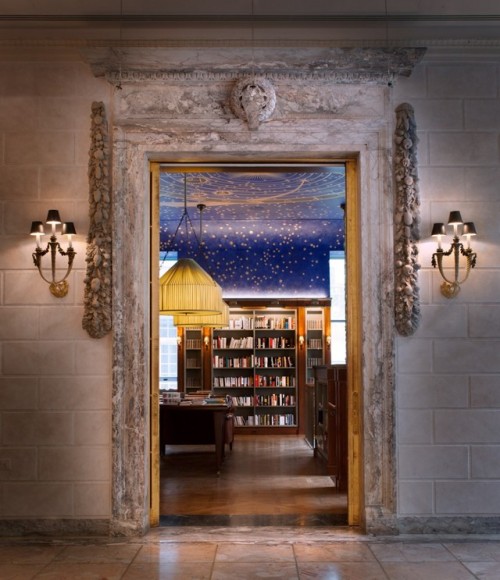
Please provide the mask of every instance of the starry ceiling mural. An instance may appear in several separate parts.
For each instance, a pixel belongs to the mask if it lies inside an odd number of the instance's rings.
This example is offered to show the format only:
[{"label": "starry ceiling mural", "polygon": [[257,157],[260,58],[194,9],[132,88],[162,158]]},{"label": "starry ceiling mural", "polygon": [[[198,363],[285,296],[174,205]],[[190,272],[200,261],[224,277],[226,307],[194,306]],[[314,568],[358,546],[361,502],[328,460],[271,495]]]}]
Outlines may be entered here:
[{"label": "starry ceiling mural", "polygon": [[300,166],[189,168],[182,169],[163,167],[160,174],[160,251],[178,251],[179,257],[193,257],[221,285],[224,297],[327,297],[329,293],[329,261],[330,251],[344,250],[344,214],[341,206],[345,201],[345,169],[344,165],[326,166],[309,166]]}]

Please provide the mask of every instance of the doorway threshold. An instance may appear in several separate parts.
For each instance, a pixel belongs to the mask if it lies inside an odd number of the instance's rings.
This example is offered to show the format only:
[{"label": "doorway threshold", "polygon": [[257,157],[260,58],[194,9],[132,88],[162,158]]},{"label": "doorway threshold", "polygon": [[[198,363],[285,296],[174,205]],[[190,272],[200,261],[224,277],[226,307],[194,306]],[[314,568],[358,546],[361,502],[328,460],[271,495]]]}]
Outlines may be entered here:
[{"label": "doorway threshold", "polygon": [[336,514],[298,514],[268,515],[264,514],[234,515],[217,514],[209,515],[164,515],[160,516],[160,527],[206,526],[219,527],[240,527],[244,526],[259,527],[281,526],[290,527],[296,527],[347,526],[347,514],[338,513]]}]

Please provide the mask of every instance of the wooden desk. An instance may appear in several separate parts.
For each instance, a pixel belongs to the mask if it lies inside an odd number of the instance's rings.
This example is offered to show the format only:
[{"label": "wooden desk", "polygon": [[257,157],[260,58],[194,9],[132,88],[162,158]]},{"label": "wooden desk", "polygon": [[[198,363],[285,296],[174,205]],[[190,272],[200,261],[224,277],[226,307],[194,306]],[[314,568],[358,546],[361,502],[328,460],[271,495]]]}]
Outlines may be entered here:
[{"label": "wooden desk", "polygon": [[226,423],[230,414],[231,416],[232,407],[227,405],[196,405],[160,404],[160,455],[165,454],[165,445],[184,445],[215,444],[216,471],[219,475],[223,460],[226,442],[232,446],[232,437],[230,437],[230,431],[226,429]]}]

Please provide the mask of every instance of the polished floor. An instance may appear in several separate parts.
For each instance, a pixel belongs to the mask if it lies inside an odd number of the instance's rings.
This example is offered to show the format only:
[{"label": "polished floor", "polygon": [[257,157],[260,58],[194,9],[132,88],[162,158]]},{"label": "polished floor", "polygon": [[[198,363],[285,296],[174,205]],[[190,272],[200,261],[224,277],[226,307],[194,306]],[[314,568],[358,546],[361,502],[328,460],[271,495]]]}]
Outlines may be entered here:
[{"label": "polished floor", "polygon": [[[345,497],[337,495],[330,480],[300,438],[238,438],[232,453],[227,456],[220,478],[216,475],[213,455],[202,448],[171,449],[163,462],[162,493],[162,510],[165,518],[177,518],[139,538],[53,538],[41,537],[0,539],[0,580],[247,580],[270,579],[303,580],[500,580],[500,536],[406,536],[376,537],[364,535],[355,529],[340,525],[329,525],[321,516],[345,513]],[[287,524],[287,519],[301,516],[302,520]]]},{"label": "polished floor", "polygon": [[220,475],[216,476],[214,454],[211,446],[167,446],[161,469],[160,511],[162,525],[245,525],[258,526],[281,525],[345,525],[347,521],[347,496],[338,493],[332,480],[326,473],[324,464],[316,458],[302,436],[286,435],[236,435],[232,451],[227,450],[225,460]]},{"label": "polished floor", "polygon": [[500,576],[500,539],[482,538],[371,538],[328,531],[274,529],[252,528],[233,529],[231,534],[222,529],[182,528],[182,533],[174,532],[174,528],[158,528],[141,539],[109,540],[4,540],[0,542],[0,579],[5,580],[240,580],[260,579],[315,580],[498,580]]}]

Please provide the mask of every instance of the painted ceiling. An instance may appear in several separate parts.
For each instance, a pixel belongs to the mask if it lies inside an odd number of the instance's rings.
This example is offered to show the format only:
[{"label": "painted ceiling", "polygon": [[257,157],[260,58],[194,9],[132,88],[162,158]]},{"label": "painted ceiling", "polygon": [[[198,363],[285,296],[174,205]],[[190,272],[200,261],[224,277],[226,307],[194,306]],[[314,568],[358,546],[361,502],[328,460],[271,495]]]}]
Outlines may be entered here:
[{"label": "painted ceiling", "polygon": [[160,251],[177,251],[180,257],[193,257],[222,286],[224,297],[325,297],[329,295],[329,251],[344,250],[344,213],[341,206],[345,201],[345,169],[343,165],[334,166],[265,168],[235,167],[211,168],[181,171],[163,167],[160,176]]}]

